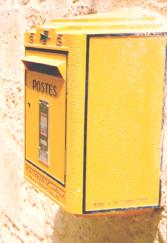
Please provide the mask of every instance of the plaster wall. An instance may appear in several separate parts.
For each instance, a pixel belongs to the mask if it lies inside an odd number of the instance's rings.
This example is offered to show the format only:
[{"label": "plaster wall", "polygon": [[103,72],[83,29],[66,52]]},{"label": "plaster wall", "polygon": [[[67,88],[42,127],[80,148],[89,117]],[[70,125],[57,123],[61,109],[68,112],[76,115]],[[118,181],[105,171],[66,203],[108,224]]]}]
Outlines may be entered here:
[{"label": "plaster wall", "polygon": [[23,179],[23,164],[24,114],[23,108],[24,106],[24,73],[23,66],[20,59],[24,52],[23,37],[24,32],[36,25],[41,24],[57,17],[108,11],[121,7],[139,6],[153,10],[166,16],[167,14],[167,2],[164,0],[150,0],[146,1],[142,0],[137,1],[129,0],[77,0],[0,0],[0,129],[1,133],[0,138],[0,242],[4,243],[13,242],[37,243],[39,242],[72,243],[103,243],[107,242],[118,243],[167,243],[167,118],[167,105],[165,109],[165,118],[164,143],[162,171],[162,210],[159,210],[141,215],[131,216],[117,216],[97,218],[80,218],[65,213],[54,203],[42,193],[37,191],[27,182]]}]

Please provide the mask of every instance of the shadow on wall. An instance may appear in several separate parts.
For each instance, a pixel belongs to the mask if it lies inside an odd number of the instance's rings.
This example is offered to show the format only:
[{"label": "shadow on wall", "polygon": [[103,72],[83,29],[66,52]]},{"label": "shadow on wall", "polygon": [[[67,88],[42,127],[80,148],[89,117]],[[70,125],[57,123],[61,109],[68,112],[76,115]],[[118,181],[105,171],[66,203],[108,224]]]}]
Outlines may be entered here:
[{"label": "shadow on wall", "polygon": [[[125,216],[117,215],[105,217],[104,216],[98,217],[80,217],[69,214],[60,209],[56,214],[55,223],[54,227],[55,229],[53,236],[53,243],[58,243],[58,239],[54,237],[58,237],[60,243],[105,243],[109,242],[114,243],[151,243],[155,242],[156,237],[161,216],[161,210],[155,210],[150,212],[146,212],[140,215],[133,215]],[[159,235],[157,242],[161,243],[165,243]]]}]

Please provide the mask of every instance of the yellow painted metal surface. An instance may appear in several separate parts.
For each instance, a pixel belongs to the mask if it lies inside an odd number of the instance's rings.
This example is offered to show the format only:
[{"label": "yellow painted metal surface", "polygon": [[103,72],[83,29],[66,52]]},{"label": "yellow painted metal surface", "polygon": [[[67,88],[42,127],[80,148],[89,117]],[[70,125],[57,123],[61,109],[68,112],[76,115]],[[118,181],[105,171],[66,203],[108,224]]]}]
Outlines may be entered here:
[{"label": "yellow painted metal surface", "polygon": [[[25,159],[33,163],[52,177],[54,177],[58,182],[65,183],[65,141],[66,133],[65,135],[66,111],[66,78],[64,79],[59,71],[59,63],[63,64],[66,69],[66,55],[60,55],[54,54],[55,66],[49,64],[54,60],[48,57],[49,62],[45,65],[42,63],[39,67],[39,62],[34,63],[34,57],[32,52],[27,52],[29,58],[24,58],[24,62],[26,63],[26,83],[25,94],[26,98],[25,103],[25,116],[26,120],[25,125]],[[41,161],[39,155],[40,133],[39,129],[40,125],[39,116],[39,106],[41,101],[47,102],[48,106],[48,161]],[[40,57],[37,56],[35,60]],[[40,58],[42,60],[43,60],[41,56]],[[33,64],[30,62],[33,61]]]},{"label": "yellow painted metal surface", "polygon": [[66,210],[72,213],[76,214],[82,214],[83,196],[83,159],[84,137],[84,126],[85,104],[85,85],[86,63],[86,36],[82,35],[83,36],[69,36],[69,41],[70,45],[68,59],[68,85],[67,108],[67,168],[66,172],[67,176],[66,178],[67,200],[67,205]]},{"label": "yellow painted metal surface", "polygon": [[25,177],[63,207],[67,211],[75,214],[86,215],[109,214],[118,210],[135,209],[141,209],[159,207],[160,197],[160,174],[163,107],[163,89],[165,78],[166,41],[164,24],[155,16],[144,14],[128,14],[120,10],[120,12],[65,19],[57,19],[46,25],[40,26],[32,31],[25,33],[25,56],[23,60],[26,69],[25,74]]},{"label": "yellow painted metal surface", "polygon": [[163,96],[164,68],[164,59],[165,47],[163,38],[156,38],[152,37],[116,38],[95,37],[90,39],[89,69],[88,113],[87,141],[86,184],[86,210],[116,208],[124,208],[140,206],[157,205],[159,202],[159,188],[160,154]]}]

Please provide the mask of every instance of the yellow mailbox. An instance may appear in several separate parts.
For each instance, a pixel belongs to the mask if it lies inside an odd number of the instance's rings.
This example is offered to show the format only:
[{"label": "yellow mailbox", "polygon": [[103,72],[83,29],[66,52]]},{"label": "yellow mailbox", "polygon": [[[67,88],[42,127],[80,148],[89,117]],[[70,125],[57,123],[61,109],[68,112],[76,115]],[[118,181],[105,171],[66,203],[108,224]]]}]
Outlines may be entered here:
[{"label": "yellow mailbox", "polygon": [[23,60],[25,67],[25,177],[59,204],[67,211],[74,214],[87,215],[110,214],[116,211],[139,210],[160,207],[160,172],[162,141],[164,94],[166,51],[166,40],[164,26],[155,16],[143,14],[126,12],[126,9],[110,13],[71,18],[57,19],[46,25],[39,26],[35,30],[25,33],[25,56]]}]

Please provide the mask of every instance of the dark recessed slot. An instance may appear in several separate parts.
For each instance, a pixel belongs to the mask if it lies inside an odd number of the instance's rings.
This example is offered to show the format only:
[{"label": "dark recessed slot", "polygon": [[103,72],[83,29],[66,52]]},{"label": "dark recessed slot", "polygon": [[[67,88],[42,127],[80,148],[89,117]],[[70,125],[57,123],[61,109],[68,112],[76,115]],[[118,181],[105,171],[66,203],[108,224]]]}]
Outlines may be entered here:
[{"label": "dark recessed slot", "polygon": [[37,72],[44,73],[50,75],[57,76],[61,76],[60,72],[59,72],[58,68],[52,66],[41,64],[28,62],[24,62],[24,63],[29,70]]}]

